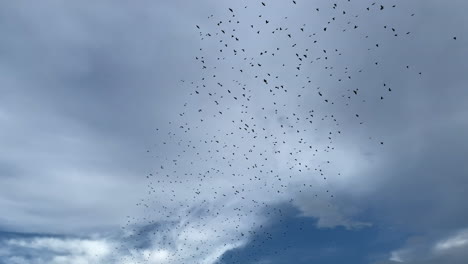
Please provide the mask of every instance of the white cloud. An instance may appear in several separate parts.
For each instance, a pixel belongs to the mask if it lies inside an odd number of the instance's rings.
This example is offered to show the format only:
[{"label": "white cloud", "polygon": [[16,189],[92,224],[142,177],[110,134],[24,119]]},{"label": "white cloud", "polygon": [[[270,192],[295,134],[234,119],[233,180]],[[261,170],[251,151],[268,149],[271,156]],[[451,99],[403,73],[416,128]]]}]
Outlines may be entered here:
[{"label": "white cloud", "polygon": [[436,253],[441,253],[455,249],[463,247],[467,247],[468,250],[468,229],[465,229],[458,232],[454,235],[448,238],[444,239],[440,241],[435,244],[434,249]]},{"label": "white cloud", "polygon": [[420,264],[424,263],[429,264],[437,263],[452,264],[465,263],[468,258],[468,229],[461,229],[451,235],[447,236],[444,238],[431,238],[417,237],[410,239],[405,247],[391,252],[389,260],[395,262],[413,264]]},{"label": "white cloud", "polygon": [[[59,264],[77,264],[102,263],[111,257],[113,244],[107,240],[91,239],[62,238],[52,237],[37,237],[35,238],[17,238],[4,241],[4,247],[10,249],[10,252],[2,252],[1,255],[4,259],[9,259],[13,263],[23,263],[40,264],[44,263]],[[32,258],[25,258],[26,255],[32,255]]]},{"label": "white cloud", "polygon": [[401,255],[402,251],[394,251],[390,253],[392,254],[391,255],[389,259],[391,261],[399,262],[403,262]]}]

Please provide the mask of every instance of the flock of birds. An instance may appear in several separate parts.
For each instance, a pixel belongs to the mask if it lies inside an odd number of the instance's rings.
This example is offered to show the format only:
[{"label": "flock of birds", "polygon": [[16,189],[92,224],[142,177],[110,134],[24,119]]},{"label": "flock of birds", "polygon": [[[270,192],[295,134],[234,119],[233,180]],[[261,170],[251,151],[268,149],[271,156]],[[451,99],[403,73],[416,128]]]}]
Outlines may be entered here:
[{"label": "flock of birds", "polygon": [[[297,197],[324,200],[328,207],[333,208],[333,186],[326,183],[330,178],[341,177],[339,170],[334,164],[334,151],[340,147],[335,143],[347,135],[346,126],[365,126],[365,119],[358,106],[370,102],[374,104],[383,103],[392,97],[391,81],[381,80],[378,87],[356,87],[353,79],[366,78],[365,74],[380,69],[379,47],[392,45],[391,41],[411,37],[411,32],[393,25],[398,18],[387,15],[382,30],[387,42],[362,29],[361,16],[371,21],[398,8],[396,1],[385,1],[393,4],[374,3],[364,6],[365,1],[347,0],[332,2],[324,1],[321,7],[306,11],[310,17],[300,17],[306,20],[317,19],[312,23],[297,23],[298,17],[281,16],[283,11],[293,13],[303,11],[302,1],[264,1],[250,1],[245,6],[231,7],[216,15],[211,15],[202,23],[195,25],[202,46],[194,57],[199,76],[193,81],[181,80],[181,85],[190,90],[178,115],[156,130],[157,143],[147,152],[156,159],[157,165],[147,176],[147,194],[138,204],[145,212],[143,217],[128,217],[128,222],[122,228],[134,242],[133,248],[118,248],[131,253],[127,258],[128,263],[201,263],[215,262],[223,258],[222,253],[247,243],[258,250],[250,258],[257,261],[256,256],[281,252],[261,252],[269,250],[263,246],[267,241],[282,239],[269,233],[266,227],[271,219],[283,221],[285,205],[295,205]],[[354,48],[366,51],[372,64],[359,64],[350,49],[342,48],[348,43],[336,43],[334,38],[342,36],[357,41]],[[159,249],[138,258],[135,252],[151,243]],[[417,75],[423,74],[409,65],[402,65],[402,69]],[[385,144],[383,139],[368,138],[377,148]],[[227,263],[241,263],[231,256],[222,260]],[[284,245],[283,250],[287,251],[294,245]]]}]

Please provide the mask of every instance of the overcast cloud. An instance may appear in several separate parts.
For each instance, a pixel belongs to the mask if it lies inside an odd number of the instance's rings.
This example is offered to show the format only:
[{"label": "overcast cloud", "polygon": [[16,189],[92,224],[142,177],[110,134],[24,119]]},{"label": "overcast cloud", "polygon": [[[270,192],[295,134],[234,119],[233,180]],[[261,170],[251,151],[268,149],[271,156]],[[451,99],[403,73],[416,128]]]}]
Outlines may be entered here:
[{"label": "overcast cloud", "polygon": [[[468,183],[468,89],[468,37],[467,2],[462,0],[442,1],[376,1],[386,7],[381,13],[366,11],[373,1],[336,1],[348,13],[352,23],[340,18],[324,34],[322,29],[336,12],[330,3],[323,1],[268,1],[265,9],[260,3],[205,0],[201,1],[84,1],[66,2],[50,0],[35,2],[1,2],[0,7],[0,147],[0,263],[120,263],[217,263],[229,250],[248,248],[256,232],[271,224],[283,206],[294,206],[300,213],[289,217],[305,217],[319,229],[365,230],[372,227],[403,234],[405,242],[371,263],[440,263],[455,264],[468,262],[468,206],[466,202]],[[298,63],[294,51],[261,58],[262,67],[252,67],[246,75],[231,72],[231,67],[242,68],[246,62],[225,50],[225,60],[217,60],[220,42],[203,34],[210,32],[215,36],[217,21],[231,16],[229,8],[234,9],[241,24],[255,24],[263,32],[279,26],[290,29],[295,38],[261,35],[247,30],[236,32],[243,44],[233,44],[233,49],[245,48],[248,58],[266,50],[289,50],[294,43],[298,50],[313,49],[313,56],[322,59],[301,66],[310,78],[283,69],[281,64],[292,65]],[[246,87],[251,101],[226,100],[218,107],[208,94],[194,95],[207,82],[206,91],[215,92],[219,81],[224,87]],[[228,133],[237,130],[239,118],[256,125],[261,137],[255,138]],[[263,85],[262,78],[271,72],[270,84],[288,86],[289,93],[278,90],[273,97]],[[203,70],[195,57],[200,55],[200,47],[209,66]],[[314,37],[297,37],[302,24]],[[312,127],[303,121],[310,117],[311,108],[317,120]],[[271,135],[280,135],[285,144],[273,145]],[[275,181],[256,180],[256,175],[271,175]],[[230,153],[248,153],[255,144],[252,156],[234,156]],[[329,132],[333,132],[333,151],[327,151],[330,145]],[[346,99],[357,87],[360,96]],[[160,173],[161,182],[147,175]],[[223,146],[202,142],[219,140]],[[392,27],[397,29],[398,37],[389,32]],[[204,76],[218,76],[203,83]],[[264,19],[270,19],[271,27],[264,24]],[[324,103],[325,98],[337,104]],[[329,119],[330,112],[338,122]]]}]

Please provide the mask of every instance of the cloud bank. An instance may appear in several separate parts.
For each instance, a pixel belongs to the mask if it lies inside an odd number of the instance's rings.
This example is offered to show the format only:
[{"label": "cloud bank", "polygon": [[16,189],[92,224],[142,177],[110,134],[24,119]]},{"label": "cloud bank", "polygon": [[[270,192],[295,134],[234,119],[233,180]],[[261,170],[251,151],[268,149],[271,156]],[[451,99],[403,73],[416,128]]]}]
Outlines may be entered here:
[{"label": "cloud bank", "polygon": [[[257,67],[245,78],[227,71],[244,65],[242,59],[227,55],[228,63],[214,63],[218,68],[200,69],[193,59],[201,47],[209,51],[219,47],[216,39],[201,39],[194,25],[200,25],[204,33],[217,28],[207,17],[226,18],[229,9],[242,10],[245,4],[214,1],[179,1],[133,4],[106,1],[99,3],[88,1],[64,4],[57,1],[44,1],[36,4],[4,3],[0,9],[5,39],[2,43],[0,118],[2,126],[0,133],[0,208],[7,213],[0,216],[2,230],[55,234],[49,237],[3,239],[2,261],[9,263],[128,263],[148,261],[152,263],[215,263],[226,251],[248,245],[251,233],[257,232],[275,216],[281,216],[280,205],[287,204],[298,208],[304,216],[316,218],[318,228],[385,226],[404,232],[419,232],[423,238],[408,239],[408,245],[389,253],[391,261],[435,263],[460,263],[464,258],[468,209],[464,203],[468,171],[464,157],[468,147],[464,139],[468,132],[465,77],[467,47],[460,26],[468,23],[463,13],[466,3],[457,0],[449,5],[433,1],[398,2],[398,8],[375,15],[371,12],[354,19],[360,31],[321,35],[316,47],[307,36],[293,40],[277,37],[257,38],[255,31],[240,32],[239,37],[248,41],[249,56],[277,48],[288,51],[296,43],[301,50],[314,47],[314,56],[322,59],[301,68],[310,73],[310,79],[295,78],[296,72],[283,72],[281,64],[295,65],[297,55],[278,52],[276,57],[262,57],[263,68]],[[299,2],[299,9],[278,1],[270,1],[269,8],[253,7],[238,15],[239,21],[253,21],[259,25],[265,17],[280,26],[298,31],[297,25],[326,25],[334,10],[323,2]],[[194,99],[194,86],[201,85],[200,76],[207,72],[217,75],[225,87],[247,87],[251,101],[225,101],[220,109],[206,93]],[[274,85],[286,85],[290,90],[274,97],[254,75],[271,73]],[[342,82],[339,78],[346,78],[345,69],[335,69],[341,77],[329,75],[331,65],[345,65],[354,73],[363,68],[364,73]],[[349,14],[361,14],[370,1],[345,6]],[[348,106],[339,103],[343,94],[357,88],[361,97],[352,97]],[[383,29],[386,24],[410,35],[397,39]],[[349,26],[346,20],[341,20],[327,31],[336,32]],[[344,56],[329,56],[326,63],[323,49],[340,51]],[[122,234],[106,237],[128,219]],[[317,86],[327,99],[338,102],[332,106],[317,95]],[[217,61],[217,53],[207,52],[206,61]],[[315,117],[313,126],[305,125],[311,115]],[[255,129],[260,137],[252,138],[249,129]],[[363,126],[354,118],[357,112],[364,121]],[[323,11],[310,16],[315,7]],[[242,91],[231,95],[242,99]],[[228,134],[239,129],[245,134]],[[244,156],[233,156],[232,153],[248,153]],[[371,67],[378,60],[381,68]],[[197,128],[191,124],[204,120]],[[80,234],[89,238],[70,238]],[[209,87],[218,87],[214,80]],[[332,132],[333,146],[328,138]],[[257,18],[260,9],[264,17]]]}]

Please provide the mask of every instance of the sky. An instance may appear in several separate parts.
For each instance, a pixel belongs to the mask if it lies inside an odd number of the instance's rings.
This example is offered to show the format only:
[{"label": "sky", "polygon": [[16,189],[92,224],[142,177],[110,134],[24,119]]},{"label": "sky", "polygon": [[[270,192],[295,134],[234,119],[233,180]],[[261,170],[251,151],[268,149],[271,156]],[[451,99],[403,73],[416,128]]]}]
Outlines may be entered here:
[{"label": "sky", "polygon": [[468,19],[464,13],[468,6],[466,1],[411,0],[337,1],[299,0],[231,1],[202,0],[198,1],[72,1],[47,0],[31,2],[13,1],[0,3],[0,201],[0,264],[36,264],[227,263],[278,264],[286,263],[451,264],[468,263],[468,206],[466,202],[468,185],[468,89]]}]

